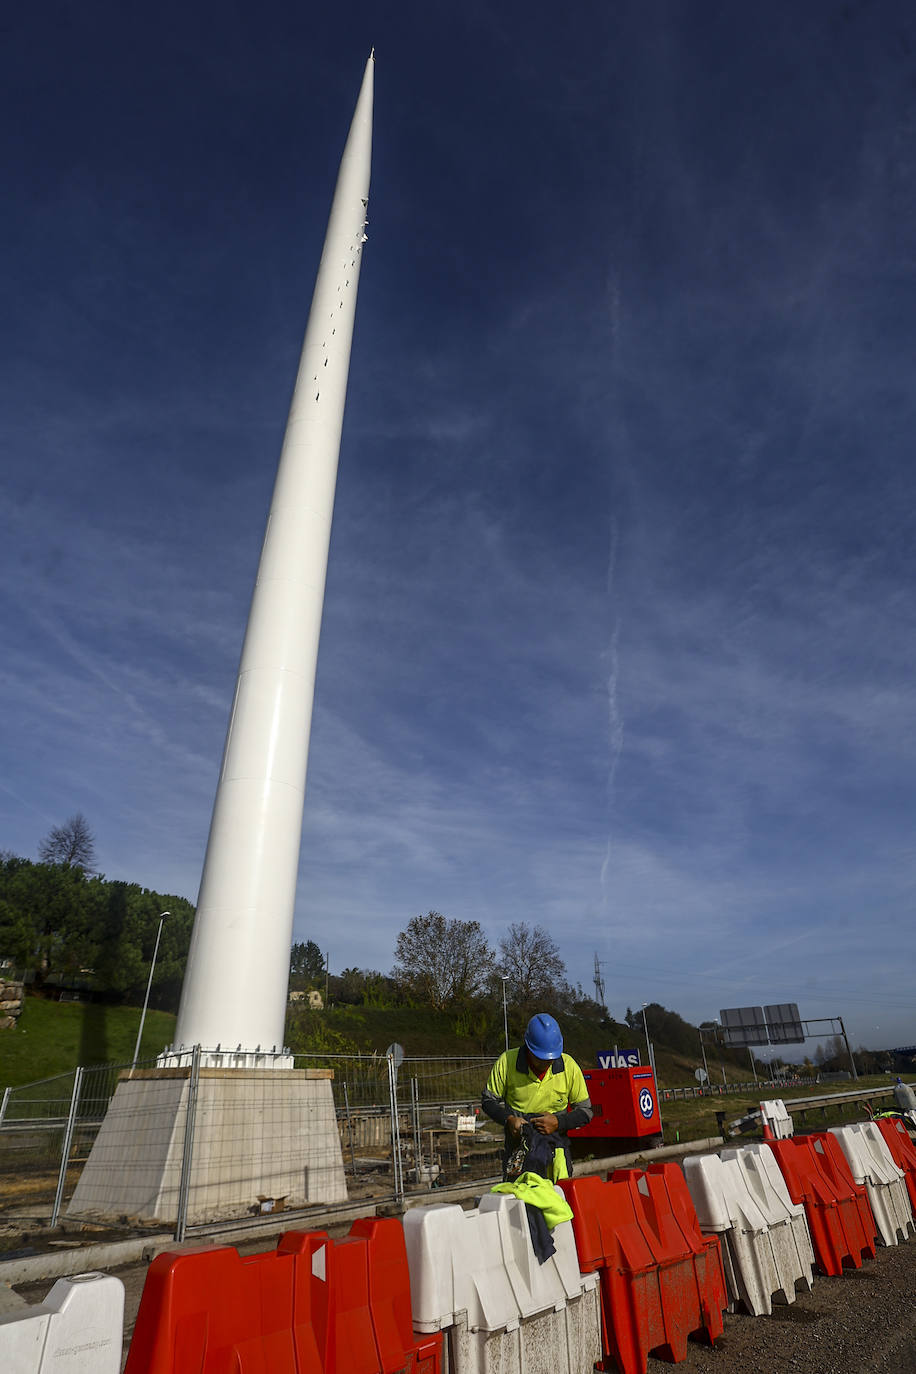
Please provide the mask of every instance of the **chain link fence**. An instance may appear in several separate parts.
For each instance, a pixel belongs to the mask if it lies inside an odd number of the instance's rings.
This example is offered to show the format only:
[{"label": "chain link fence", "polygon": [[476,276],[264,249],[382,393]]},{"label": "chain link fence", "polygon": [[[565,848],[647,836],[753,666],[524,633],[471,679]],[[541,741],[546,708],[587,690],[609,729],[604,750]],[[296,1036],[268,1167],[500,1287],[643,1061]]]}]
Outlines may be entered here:
[{"label": "chain link fence", "polygon": [[[104,1221],[104,1197],[120,1199],[109,1224],[132,1230],[174,1225],[177,1239],[207,1224],[284,1209],[393,1201],[406,1193],[499,1177],[502,1130],[479,1113],[480,1093],[492,1062],[488,1059],[396,1058],[384,1055],[297,1055],[280,1069],[222,1070],[198,1049],[178,1067],[164,1067],[155,1060],[89,1067],[5,1091],[0,1102],[0,1222],[56,1224],[66,1218]],[[151,1180],[158,1169],[163,1179],[157,1193]]]},{"label": "chain link fence", "polygon": [[0,1103],[0,1215],[17,1214],[48,1215],[53,1207],[61,1167],[63,1147],[76,1074],[71,1073],[37,1081],[19,1088],[6,1088]]},{"label": "chain link fence", "polygon": [[[480,1094],[491,1065],[490,1058],[409,1058],[398,1055],[298,1055],[284,1059],[282,1068],[221,1069],[218,1055],[198,1049],[168,1067],[156,1060],[82,1068],[5,1092],[0,1100],[0,1222],[39,1220],[53,1226],[66,1217],[105,1220],[131,1230],[174,1225],[177,1238],[210,1224],[276,1211],[394,1201],[409,1193],[498,1178],[501,1169],[502,1129],[479,1113]],[[660,1090],[662,1102],[683,1096],[719,1096],[719,1088],[708,1086]],[[722,1093],[747,1092],[760,1084],[728,1084]]]},{"label": "chain link fence", "polygon": [[106,1065],[77,1068],[65,1074],[5,1090],[0,1101],[0,1221],[18,1218],[45,1220],[55,1226],[89,1155],[121,1076],[155,1067],[155,1059],[133,1065]]}]

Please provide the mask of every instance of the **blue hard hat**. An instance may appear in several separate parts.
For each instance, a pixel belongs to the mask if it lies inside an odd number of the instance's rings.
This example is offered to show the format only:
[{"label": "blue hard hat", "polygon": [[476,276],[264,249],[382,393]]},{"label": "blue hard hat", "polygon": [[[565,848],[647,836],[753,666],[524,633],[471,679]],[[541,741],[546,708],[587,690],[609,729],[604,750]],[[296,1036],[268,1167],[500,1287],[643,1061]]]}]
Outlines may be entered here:
[{"label": "blue hard hat", "polygon": [[561,1058],[563,1051],[563,1037],[558,1023],[550,1014],[535,1014],[529,1021],[525,1031],[524,1042],[526,1047],[535,1058],[543,1060],[555,1060]]}]

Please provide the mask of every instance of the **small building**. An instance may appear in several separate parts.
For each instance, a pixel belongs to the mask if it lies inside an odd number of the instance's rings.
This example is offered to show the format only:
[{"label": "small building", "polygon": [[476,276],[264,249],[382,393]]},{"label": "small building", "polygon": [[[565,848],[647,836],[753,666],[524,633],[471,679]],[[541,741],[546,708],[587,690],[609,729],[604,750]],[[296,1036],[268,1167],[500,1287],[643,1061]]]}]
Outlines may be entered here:
[{"label": "small building", "polygon": [[310,989],[306,991],[300,990],[290,991],[288,1001],[291,1005],[306,1002],[310,1010],[320,1010],[324,1008],[324,1003],[322,994],[318,990]]}]

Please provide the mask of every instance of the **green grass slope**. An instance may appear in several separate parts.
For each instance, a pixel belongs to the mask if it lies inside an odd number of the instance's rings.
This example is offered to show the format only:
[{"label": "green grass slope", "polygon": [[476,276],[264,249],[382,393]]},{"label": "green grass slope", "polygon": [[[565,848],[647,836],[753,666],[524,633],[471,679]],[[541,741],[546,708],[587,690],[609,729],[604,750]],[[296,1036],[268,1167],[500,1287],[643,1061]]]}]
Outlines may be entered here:
[{"label": "green grass slope", "polygon": [[[140,1008],[82,1003],[61,1003],[36,997],[26,997],[16,1029],[0,1031],[0,1088],[19,1085],[70,1071],[78,1065],[86,1066],[109,1063],[129,1064],[132,1059],[141,1013]],[[140,1051],[140,1059],[152,1058],[171,1041],[175,1020],[174,1015],[157,1011],[148,1011]]]},{"label": "green grass slope", "polygon": [[[295,1053],[382,1053],[394,1042],[400,1043],[409,1057],[464,1058],[495,1058],[505,1045],[502,1011],[438,1012],[425,1008],[340,1005],[319,1012],[292,1007],[286,1023],[287,1042]],[[77,1065],[130,1064],[140,1018],[140,1008],[86,1003],[62,1003],[29,996],[16,1029],[0,1032],[0,1089],[72,1071]],[[638,1047],[645,1063],[645,1044],[641,1036],[619,1024],[601,1025],[597,1020],[569,1015],[562,1019],[566,1048],[584,1068],[597,1068],[597,1053],[618,1048]],[[655,1054],[660,1087],[693,1085],[695,1069],[701,1064],[698,1042],[695,1058],[655,1041]],[[139,1058],[151,1059],[173,1040],[174,1014],[148,1011]],[[726,1053],[721,1060],[710,1052],[709,1067],[713,1082],[721,1082],[723,1060],[729,1082],[748,1081],[749,1065]],[[510,1044],[520,1044],[522,1026],[509,1020]]]}]

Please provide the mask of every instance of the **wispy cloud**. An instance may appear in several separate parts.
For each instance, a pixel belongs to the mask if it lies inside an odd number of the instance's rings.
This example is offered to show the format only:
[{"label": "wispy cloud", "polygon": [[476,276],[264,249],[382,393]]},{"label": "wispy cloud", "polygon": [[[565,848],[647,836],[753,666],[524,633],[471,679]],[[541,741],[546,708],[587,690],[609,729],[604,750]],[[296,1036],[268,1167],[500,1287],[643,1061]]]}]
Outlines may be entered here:
[{"label": "wispy cloud", "polygon": [[[888,990],[912,949],[914,754],[914,408],[911,383],[916,117],[908,63],[877,11],[776,16],[734,7],[711,25],[625,3],[572,22],[535,12],[522,30],[478,5],[445,32],[434,8],[390,18],[388,54],[379,60],[376,177],[338,486],[312,738],[296,932],[331,948],[331,962],[390,966],[397,930],[419,909],[481,920],[494,940],[514,919],[547,923],[586,988],[599,951],[613,1009],[655,997],[696,1018],[717,1013],[720,997],[800,1001],[806,1014],[849,1010],[854,1035],[914,1039],[911,1017]],[[19,101],[3,243],[11,268],[4,323],[0,585],[4,610],[0,846],[31,854],[46,829],[79,807],[91,818],[107,874],[195,896],[239,650],[346,110],[356,9],[312,23],[303,49],[293,11],[257,39],[232,15],[216,37],[193,15],[181,26],[187,72],[161,35],[143,33],[144,71],[129,64],[131,16],[101,28],[87,11],[64,44],[41,11],[26,14],[4,98]],[[22,86],[31,51],[56,99]],[[552,85],[541,78],[549,24]]]}]

